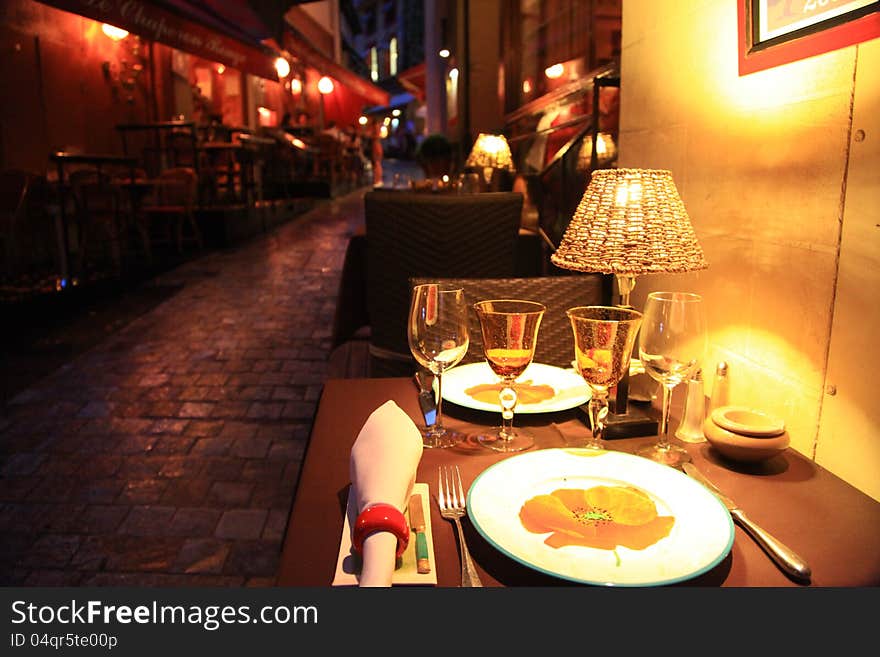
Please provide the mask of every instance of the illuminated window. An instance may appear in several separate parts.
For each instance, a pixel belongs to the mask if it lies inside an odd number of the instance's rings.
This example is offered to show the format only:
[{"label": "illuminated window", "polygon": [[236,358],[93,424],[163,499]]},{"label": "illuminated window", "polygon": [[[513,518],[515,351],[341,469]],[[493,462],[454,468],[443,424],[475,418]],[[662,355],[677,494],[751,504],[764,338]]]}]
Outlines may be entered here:
[{"label": "illuminated window", "polygon": [[376,82],[379,78],[378,63],[378,55],[377,48],[374,46],[370,48],[370,75],[372,80]]},{"label": "illuminated window", "polygon": [[398,71],[398,41],[396,37],[392,37],[389,43],[390,59],[390,75],[392,76],[397,75]]}]

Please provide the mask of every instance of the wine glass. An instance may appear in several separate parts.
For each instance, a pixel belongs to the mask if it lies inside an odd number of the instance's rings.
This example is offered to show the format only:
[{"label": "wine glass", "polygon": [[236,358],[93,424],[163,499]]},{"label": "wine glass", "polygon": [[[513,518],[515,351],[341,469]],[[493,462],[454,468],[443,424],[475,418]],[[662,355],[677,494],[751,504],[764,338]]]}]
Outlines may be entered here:
[{"label": "wine glass", "polygon": [[420,427],[424,447],[435,448],[450,447],[464,437],[461,433],[448,429],[442,425],[442,374],[460,362],[468,350],[469,342],[468,319],[468,307],[465,300],[464,291],[461,287],[429,283],[415,286],[412,291],[408,323],[408,341],[411,353],[419,364],[434,374],[437,382],[435,422],[430,426]]},{"label": "wine glass", "polygon": [[639,356],[649,376],[660,383],[663,389],[662,414],[657,442],[636,451],[638,455],[675,467],[690,460],[687,450],[670,442],[668,428],[669,413],[672,391],[680,383],[688,379],[704,354],[706,346],[706,323],[701,295],[679,292],[654,292],[649,294],[643,312],[643,321],[639,341]]},{"label": "wine glass", "polygon": [[475,303],[474,308],[480,322],[483,353],[492,371],[501,379],[502,387],[499,393],[502,417],[502,424],[488,433],[477,435],[477,441],[491,449],[502,452],[515,452],[529,449],[535,442],[530,433],[522,429],[513,430],[513,418],[518,396],[513,382],[526,370],[533,358],[539,326],[546,308],[543,304],[524,300],[488,300]]},{"label": "wine glass", "polygon": [[586,447],[593,449],[603,449],[602,441],[608,409],[608,389],[618,384],[629,367],[635,341],[642,319],[642,314],[630,308],[598,306],[578,306],[566,311],[573,330],[576,369],[591,389],[589,408],[592,436]]}]

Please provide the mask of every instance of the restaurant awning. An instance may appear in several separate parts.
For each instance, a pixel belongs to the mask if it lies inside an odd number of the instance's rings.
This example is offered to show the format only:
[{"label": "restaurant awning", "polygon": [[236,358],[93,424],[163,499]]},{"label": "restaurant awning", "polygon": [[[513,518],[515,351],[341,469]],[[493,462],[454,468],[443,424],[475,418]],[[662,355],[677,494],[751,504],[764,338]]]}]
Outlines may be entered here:
[{"label": "restaurant awning", "polygon": [[277,54],[260,42],[272,36],[258,14],[243,0],[207,0],[197,3],[184,0],[128,0],[97,2],[93,0],[38,0],[48,5],[121,28],[146,39],[164,44],[263,78],[278,80],[274,62]]},{"label": "restaurant awning", "polygon": [[401,85],[421,102],[425,101],[426,75],[426,64],[422,62],[403,71],[397,74],[397,79]]},{"label": "restaurant awning", "polygon": [[305,64],[334,79],[364,99],[365,104],[382,105],[387,105],[390,97],[388,92],[359,76],[321,53],[304,38],[297,34],[288,26],[283,35],[283,48],[298,58]]}]

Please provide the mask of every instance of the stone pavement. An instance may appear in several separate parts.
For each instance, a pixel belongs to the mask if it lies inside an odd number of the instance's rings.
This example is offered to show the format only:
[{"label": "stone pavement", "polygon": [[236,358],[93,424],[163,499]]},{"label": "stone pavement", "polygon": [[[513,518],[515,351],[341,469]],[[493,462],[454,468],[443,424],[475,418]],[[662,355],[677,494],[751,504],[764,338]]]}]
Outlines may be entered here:
[{"label": "stone pavement", "polygon": [[210,253],[161,276],[159,283],[184,283],[180,292],[53,373],[15,395],[0,412],[0,585],[254,586],[273,585],[292,498],[315,407],[324,379],[338,286],[347,238],[362,222],[362,190],[338,199],[325,201],[268,234],[232,250]]}]

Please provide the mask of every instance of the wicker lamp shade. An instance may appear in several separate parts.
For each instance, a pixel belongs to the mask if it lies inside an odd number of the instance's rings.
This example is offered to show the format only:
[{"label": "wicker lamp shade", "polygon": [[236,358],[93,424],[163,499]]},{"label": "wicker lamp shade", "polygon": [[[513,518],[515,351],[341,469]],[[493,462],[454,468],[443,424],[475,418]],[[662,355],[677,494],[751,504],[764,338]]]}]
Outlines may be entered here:
[{"label": "wicker lamp shade", "polygon": [[515,170],[509,145],[504,135],[496,135],[484,133],[480,133],[474,144],[465,164],[466,167],[473,167],[494,169]]},{"label": "wicker lamp shade", "polygon": [[593,172],[590,182],[558,247],[551,257],[552,263],[561,268],[578,271],[632,276],[651,273],[680,273],[703,269],[708,266],[670,172],[665,170],[629,169],[601,169]]}]

